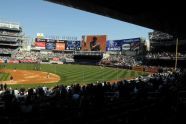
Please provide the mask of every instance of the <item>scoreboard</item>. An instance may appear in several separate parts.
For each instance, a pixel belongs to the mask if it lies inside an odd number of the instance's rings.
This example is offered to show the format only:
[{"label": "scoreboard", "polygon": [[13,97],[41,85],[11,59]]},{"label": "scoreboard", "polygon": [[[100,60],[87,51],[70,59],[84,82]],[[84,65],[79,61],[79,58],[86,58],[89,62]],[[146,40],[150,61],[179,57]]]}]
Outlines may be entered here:
[{"label": "scoreboard", "polygon": [[48,39],[44,39],[36,38],[35,41],[35,48],[43,49],[52,50],[62,51],[67,50],[80,50],[81,48],[81,43],[80,41],[76,41],[60,40]]}]

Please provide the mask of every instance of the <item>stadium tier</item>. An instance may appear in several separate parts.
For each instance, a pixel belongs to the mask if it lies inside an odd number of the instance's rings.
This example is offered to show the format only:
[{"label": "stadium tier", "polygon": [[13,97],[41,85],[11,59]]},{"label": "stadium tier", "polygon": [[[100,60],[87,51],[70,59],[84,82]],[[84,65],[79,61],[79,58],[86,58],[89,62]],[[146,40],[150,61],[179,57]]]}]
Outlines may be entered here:
[{"label": "stadium tier", "polygon": [[[148,51],[145,55],[143,63],[147,65],[164,66],[172,66],[172,68],[175,64],[176,59],[177,60],[178,66],[181,67],[185,67],[186,57],[186,51],[185,49],[186,45],[185,40],[179,40],[177,45],[177,39],[174,37],[168,34],[162,32],[156,31],[154,31],[149,33],[150,47],[150,51]],[[176,53],[176,45],[178,49]]]},{"label": "stadium tier", "polygon": [[[151,52],[157,53],[160,52],[170,52],[175,53],[176,42],[176,38],[168,34],[162,32],[156,31],[151,32],[149,33],[149,37],[151,48]],[[185,53],[186,51],[185,52],[186,43],[185,45],[185,40],[181,39],[183,40],[179,40],[179,44],[178,45],[180,54],[181,53]]]},{"label": "stadium tier", "polygon": [[22,47],[23,40],[22,31],[22,27],[21,29],[20,25],[14,23],[4,22],[0,22],[0,58],[1,60],[6,62],[10,57]]}]

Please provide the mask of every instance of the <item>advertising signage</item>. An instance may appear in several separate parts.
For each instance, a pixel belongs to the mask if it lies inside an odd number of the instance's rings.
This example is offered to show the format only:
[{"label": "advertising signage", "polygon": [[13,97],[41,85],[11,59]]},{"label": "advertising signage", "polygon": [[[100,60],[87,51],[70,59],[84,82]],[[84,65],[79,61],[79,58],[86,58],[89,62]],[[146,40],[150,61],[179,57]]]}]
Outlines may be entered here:
[{"label": "advertising signage", "polygon": [[46,42],[35,42],[35,47],[44,47],[45,49],[45,46]]},{"label": "advertising signage", "polygon": [[54,50],[56,46],[55,47],[55,43],[49,42],[50,43],[46,43],[46,49],[49,50]]},{"label": "advertising signage", "polygon": [[55,50],[64,51],[65,49],[65,42],[58,42],[57,41]]},{"label": "advertising signage", "polygon": [[124,50],[125,51],[127,50],[134,51],[139,49],[141,40],[140,38],[131,38],[133,39],[129,39],[115,40],[108,40],[106,44],[107,44],[106,46],[106,50],[109,51],[120,51]]},{"label": "advertising signage", "polygon": [[81,46],[81,41],[67,41],[66,43],[67,45],[66,50],[80,50]]}]

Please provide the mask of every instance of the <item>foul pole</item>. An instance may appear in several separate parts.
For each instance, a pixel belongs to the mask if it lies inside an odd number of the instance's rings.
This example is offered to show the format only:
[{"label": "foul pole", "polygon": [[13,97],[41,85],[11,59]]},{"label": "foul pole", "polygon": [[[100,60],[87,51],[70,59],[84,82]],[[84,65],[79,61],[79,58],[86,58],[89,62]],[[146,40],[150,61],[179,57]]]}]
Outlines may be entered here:
[{"label": "foul pole", "polygon": [[175,71],[177,68],[177,64],[178,52],[178,37],[176,40],[176,49],[175,62]]}]

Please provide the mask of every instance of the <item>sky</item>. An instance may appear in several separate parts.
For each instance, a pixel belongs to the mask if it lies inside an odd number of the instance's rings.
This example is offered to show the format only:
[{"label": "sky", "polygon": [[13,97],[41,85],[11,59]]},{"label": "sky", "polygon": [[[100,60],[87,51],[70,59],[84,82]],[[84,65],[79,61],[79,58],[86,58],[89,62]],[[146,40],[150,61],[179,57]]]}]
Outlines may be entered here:
[{"label": "sky", "polygon": [[69,36],[76,37],[80,40],[82,35],[107,35],[107,39],[111,40],[118,39],[123,39],[141,37],[148,38],[148,32],[153,31],[150,29],[135,25],[114,19],[87,12],[72,8],[48,2],[41,0],[0,0],[0,21],[7,21],[19,23],[22,27],[26,35],[32,38],[36,37],[37,33],[43,33],[47,36],[52,35],[63,37],[61,36]]}]

